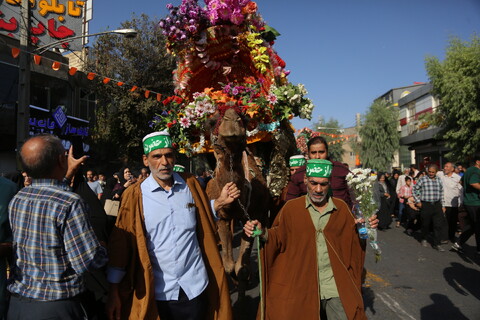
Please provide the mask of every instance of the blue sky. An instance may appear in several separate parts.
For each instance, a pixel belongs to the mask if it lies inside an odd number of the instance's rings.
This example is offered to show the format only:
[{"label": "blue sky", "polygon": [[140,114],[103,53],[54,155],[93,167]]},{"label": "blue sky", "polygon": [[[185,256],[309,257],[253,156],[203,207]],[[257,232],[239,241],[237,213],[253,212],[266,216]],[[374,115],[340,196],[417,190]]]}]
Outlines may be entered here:
[{"label": "blue sky", "polygon": [[[294,1],[278,0],[257,0],[258,8],[266,22],[281,33],[275,44],[274,48],[285,61],[290,72],[289,81],[295,84],[304,83],[315,106],[312,121],[294,118],[293,123],[297,129],[309,127],[321,116],[326,119],[335,118],[344,127],[354,126],[356,113],[365,113],[374,99],[392,88],[428,81],[425,66],[425,56],[435,56],[443,60],[449,39],[454,36],[469,41],[474,34],[480,35],[480,0],[298,0]],[[182,1],[150,0],[95,0],[94,4],[93,19],[90,24],[90,33],[119,28],[121,22],[130,19],[133,14],[147,13],[150,17],[161,19],[167,12],[164,5],[171,3],[177,5]]]}]

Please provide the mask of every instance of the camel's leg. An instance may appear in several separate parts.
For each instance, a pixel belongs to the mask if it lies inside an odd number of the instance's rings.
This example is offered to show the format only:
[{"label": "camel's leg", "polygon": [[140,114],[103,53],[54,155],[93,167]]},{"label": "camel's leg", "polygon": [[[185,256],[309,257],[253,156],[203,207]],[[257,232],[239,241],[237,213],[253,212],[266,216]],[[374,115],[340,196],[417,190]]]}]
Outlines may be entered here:
[{"label": "camel's leg", "polygon": [[250,275],[250,269],[249,271],[250,263],[250,257],[252,249],[252,246],[254,238],[247,237],[244,233],[242,236],[239,252],[239,256],[235,264],[235,273],[238,279],[238,295],[239,299],[245,298],[245,291],[246,291]]},{"label": "camel's leg", "polygon": [[217,222],[218,230],[222,248],[221,255],[224,267],[227,274],[231,274],[234,270],[235,262],[234,264],[232,245],[232,241],[233,235],[231,229],[232,220],[227,220],[221,219]]}]

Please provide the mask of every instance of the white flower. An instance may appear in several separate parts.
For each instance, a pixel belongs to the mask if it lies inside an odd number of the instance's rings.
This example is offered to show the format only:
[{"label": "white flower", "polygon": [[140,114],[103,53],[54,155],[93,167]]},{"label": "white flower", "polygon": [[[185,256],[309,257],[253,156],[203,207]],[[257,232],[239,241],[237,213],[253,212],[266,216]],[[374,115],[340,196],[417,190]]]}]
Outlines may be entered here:
[{"label": "white flower", "polygon": [[306,90],[304,85],[302,84],[298,84],[297,87],[302,95],[304,95],[308,94],[307,90]]}]

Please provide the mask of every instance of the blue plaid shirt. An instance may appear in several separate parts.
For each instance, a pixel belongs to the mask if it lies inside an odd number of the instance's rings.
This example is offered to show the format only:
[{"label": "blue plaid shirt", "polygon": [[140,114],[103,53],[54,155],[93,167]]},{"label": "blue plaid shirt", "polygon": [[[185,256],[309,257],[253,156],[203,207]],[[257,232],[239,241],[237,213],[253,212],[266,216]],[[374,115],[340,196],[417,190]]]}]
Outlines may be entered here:
[{"label": "blue plaid shirt", "polygon": [[9,216],[13,234],[14,263],[12,270],[11,282],[8,287],[8,291],[30,298],[43,301],[50,301],[71,298],[84,291],[84,279],[83,275],[87,270],[98,268],[107,262],[106,249],[100,245],[91,227],[87,217],[85,205],[78,195],[65,190],[66,186],[58,181],[51,179],[33,180],[31,186],[23,188],[12,200],[9,205]]},{"label": "blue plaid shirt", "polygon": [[428,202],[432,202],[441,201],[443,198],[443,186],[441,180],[436,176],[433,180],[427,176],[423,176],[417,183],[413,188],[413,195],[416,202],[424,201]]}]

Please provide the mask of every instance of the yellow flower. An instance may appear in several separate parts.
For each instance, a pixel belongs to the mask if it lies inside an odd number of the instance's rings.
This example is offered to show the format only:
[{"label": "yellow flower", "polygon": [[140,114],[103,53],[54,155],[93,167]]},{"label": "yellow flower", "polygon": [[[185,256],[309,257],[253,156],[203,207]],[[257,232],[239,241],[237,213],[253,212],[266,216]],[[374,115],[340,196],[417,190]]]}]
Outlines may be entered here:
[{"label": "yellow flower", "polygon": [[263,42],[264,41],[260,39],[256,39],[258,38],[256,37],[261,35],[258,33],[251,33],[247,35],[248,46],[252,48],[259,44],[262,44]]},{"label": "yellow flower", "polygon": [[256,63],[255,66],[261,73],[265,73],[266,72],[266,68],[265,64],[261,63]]},{"label": "yellow flower", "polygon": [[260,56],[256,56],[253,58],[255,62],[261,62],[268,63],[269,61],[269,57],[266,55],[258,55]]}]

